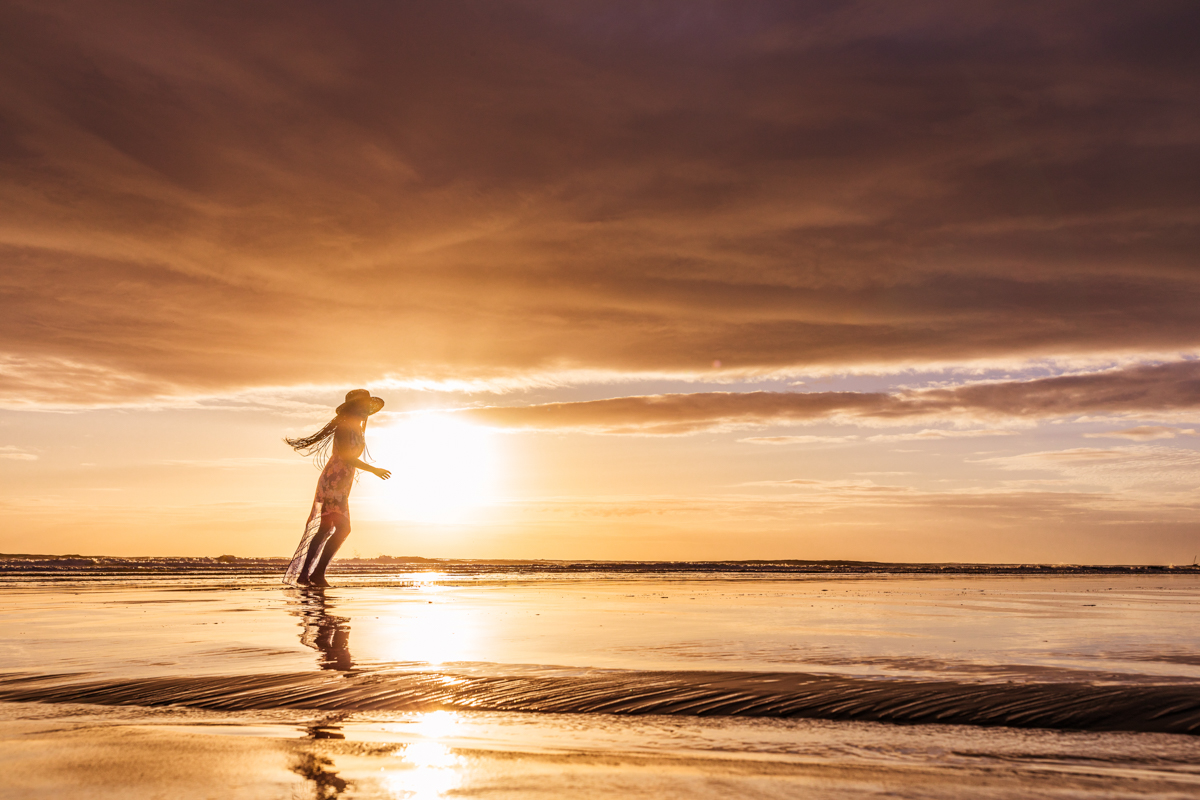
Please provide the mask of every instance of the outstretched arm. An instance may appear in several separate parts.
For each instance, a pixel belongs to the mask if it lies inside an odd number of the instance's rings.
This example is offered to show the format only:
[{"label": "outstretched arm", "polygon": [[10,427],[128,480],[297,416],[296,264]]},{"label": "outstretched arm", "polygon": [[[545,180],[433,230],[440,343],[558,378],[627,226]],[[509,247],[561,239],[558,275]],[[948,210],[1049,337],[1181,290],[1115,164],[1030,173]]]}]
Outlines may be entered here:
[{"label": "outstretched arm", "polygon": [[371,473],[385,480],[391,477],[390,471],[368,464],[357,456],[351,454],[346,440],[348,432],[340,426],[335,434],[334,447],[340,458],[346,463],[357,468]]},{"label": "outstretched arm", "polygon": [[356,457],[347,457],[342,459],[347,463],[357,468],[370,472],[374,474],[382,479],[387,480],[391,475],[390,471],[382,468],[376,467],[367,463]]}]

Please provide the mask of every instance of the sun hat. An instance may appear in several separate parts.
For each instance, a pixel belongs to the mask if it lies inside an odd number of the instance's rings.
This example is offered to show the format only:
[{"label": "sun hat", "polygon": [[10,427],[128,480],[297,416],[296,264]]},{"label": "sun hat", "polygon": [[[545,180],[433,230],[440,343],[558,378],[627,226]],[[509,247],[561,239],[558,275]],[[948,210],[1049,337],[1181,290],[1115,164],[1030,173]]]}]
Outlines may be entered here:
[{"label": "sun hat", "polygon": [[337,407],[336,414],[340,415],[357,405],[362,405],[368,416],[374,414],[383,409],[384,401],[380,398],[371,396],[368,390],[364,389],[356,389],[346,393],[345,402]]}]

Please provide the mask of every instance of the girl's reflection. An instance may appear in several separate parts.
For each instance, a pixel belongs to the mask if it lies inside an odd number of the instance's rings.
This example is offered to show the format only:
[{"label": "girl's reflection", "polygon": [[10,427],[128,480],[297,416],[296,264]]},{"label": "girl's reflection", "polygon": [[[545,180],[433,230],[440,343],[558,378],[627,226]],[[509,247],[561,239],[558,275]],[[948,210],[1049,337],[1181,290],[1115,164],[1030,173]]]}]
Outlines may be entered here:
[{"label": "girl's reflection", "polygon": [[321,588],[308,587],[286,591],[292,606],[292,613],[300,617],[302,630],[299,641],[321,653],[317,663],[322,669],[342,671],[352,670],[353,663],[349,647],[349,619],[328,613],[334,606]]}]

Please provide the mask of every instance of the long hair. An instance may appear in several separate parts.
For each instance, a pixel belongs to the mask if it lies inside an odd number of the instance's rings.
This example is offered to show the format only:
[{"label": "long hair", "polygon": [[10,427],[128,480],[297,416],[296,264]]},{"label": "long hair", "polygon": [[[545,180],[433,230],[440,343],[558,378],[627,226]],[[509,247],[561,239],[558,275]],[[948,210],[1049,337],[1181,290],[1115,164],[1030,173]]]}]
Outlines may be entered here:
[{"label": "long hair", "polygon": [[[327,461],[339,425],[342,421],[342,416],[338,415],[318,431],[305,437],[295,438],[285,437],[283,441],[303,456],[315,456],[315,462],[318,467],[323,467]],[[369,462],[371,458],[370,453],[364,444],[364,452],[360,458],[364,457]]]},{"label": "long hair", "polygon": [[318,466],[323,466],[327,460],[341,417],[336,415],[331,421],[318,431],[305,437],[295,438],[285,437],[283,441],[303,456],[314,456]]}]

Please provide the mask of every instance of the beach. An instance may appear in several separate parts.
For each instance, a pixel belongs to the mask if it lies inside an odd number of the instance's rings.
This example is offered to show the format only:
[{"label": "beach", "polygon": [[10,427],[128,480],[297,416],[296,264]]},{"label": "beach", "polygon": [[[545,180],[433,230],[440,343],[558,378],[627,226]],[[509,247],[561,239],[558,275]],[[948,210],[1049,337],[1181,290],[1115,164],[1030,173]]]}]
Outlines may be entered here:
[{"label": "beach", "polygon": [[641,565],[599,571],[594,565],[445,562],[403,567],[347,562],[335,588],[318,593],[279,586],[272,565],[147,561],[17,563],[5,570],[0,695],[8,796],[335,797],[821,797],[1090,796],[1194,796],[1200,779],[1200,643],[1193,621],[1200,599],[1200,576],[1187,570],[981,574],[772,570]]},{"label": "beach", "polygon": [[8,0],[0,8],[0,510],[0,799],[585,800],[1200,798],[1200,94],[1200,2],[1057,3],[497,0],[484,3]]}]

